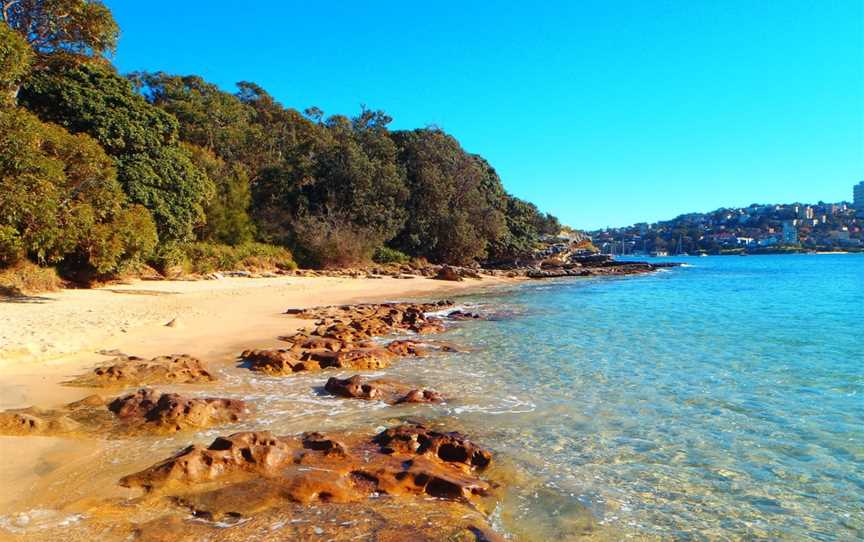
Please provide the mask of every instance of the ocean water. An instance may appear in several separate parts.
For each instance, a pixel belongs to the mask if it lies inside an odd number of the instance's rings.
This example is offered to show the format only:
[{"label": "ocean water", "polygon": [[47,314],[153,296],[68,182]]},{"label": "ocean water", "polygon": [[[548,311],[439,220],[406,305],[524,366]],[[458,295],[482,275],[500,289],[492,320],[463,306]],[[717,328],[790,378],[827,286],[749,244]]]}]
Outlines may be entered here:
[{"label": "ocean water", "polygon": [[530,487],[513,491],[501,514],[510,531],[533,539],[576,539],[580,537],[693,540],[864,540],[864,256],[849,255],[684,258],[688,265],[648,276],[540,282],[510,291],[463,300],[502,318],[456,328],[447,338],[475,350],[436,369],[453,369],[449,382],[444,374],[429,376],[456,396],[470,397],[466,404],[449,406],[464,424],[534,477]]}]

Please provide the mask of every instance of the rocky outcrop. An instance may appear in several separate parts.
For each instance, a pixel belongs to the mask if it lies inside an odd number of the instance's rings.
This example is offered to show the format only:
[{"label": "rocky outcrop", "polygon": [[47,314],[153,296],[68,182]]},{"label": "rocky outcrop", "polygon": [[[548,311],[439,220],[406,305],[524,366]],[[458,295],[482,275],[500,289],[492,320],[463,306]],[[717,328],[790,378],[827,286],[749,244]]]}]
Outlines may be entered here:
[{"label": "rocky outcrop", "polygon": [[114,399],[107,407],[120,421],[130,426],[143,427],[151,430],[172,432],[213,426],[238,422],[250,413],[244,401],[234,399],[185,397],[175,393],[160,393],[151,389],[140,389],[136,393]]},{"label": "rocky outcrop", "polygon": [[82,400],[54,409],[29,408],[0,412],[0,435],[13,435],[118,437],[141,433],[162,433],[198,429],[236,422],[248,416],[248,409],[243,401],[231,399],[186,397],[175,393],[162,394],[150,389],[141,389],[134,393],[107,401],[99,395],[92,395]]},{"label": "rocky outcrop", "polygon": [[438,392],[386,379],[368,379],[359,375],[355,375],[346,379],[341,379],[334,377],[329,378],[325,386],[327,392],[340,397],[382,401],[392,405],[408,403],[435,403],[442,402],[443,398]]},{"label": "rocky outcrop", "polygon": [[460,273],[455,269],[449,266],[443,266],[437,273],[434,277],[436,280],[455,281],[460,281],[464,280]]},{"label": "rocky outcrop", "polygon": [[369,339],[395,333],[408,331],[418,334],[429,334],[444,331],[445,327],[441,319],[427,315],[428,312],[437,311],[452,305],[452,301],[440,301],[435,303],[395,303],[350,305],[287,310],[286,313],[299,318],[316,320],[313,329],[280,338],[289,344],[288,348],[263,350],[247,350],[240,355],[247,367],[255,371],[276,375],[285,375],[300,372],[317,371],[330,368],[362,370],[387,368],[396,357],[417,357],[425,355],[425,350],[415,341],[402,339],[393,341],[382,347]]},{"label": "rocky outcrop", "polygon": [[371,370],[385,368],[399,355],[394,351],[407,351],[398,345],[392,351],[389,347],[382,347],[367,343],[353,345],[342,343],[336,350],[326,349],[290,349],[248,350],[241,353],[241,358],[251,370],[274,375],[285,375],[300,372],[314,372],[329,368],[338,369]]},{"label": "rocky outcrop", "polygon": [[[344,435],[340,438],[310,432],[297,437],[277,437],[268,432],[246,432],[218,438],[207,447],[193,445],[143,471],[124,477],[119,483],[126,487],[140,487],[152,490],[178,491],[185,502],[192,503],[196,510],[217,518],[229,512],[250,508],[249,500],[259,497],[249,486],[263,490],[269,506],[278,505],[278,501],[306,504],[318,502],[337,503],[356,502],[380,494],[402,497],[428,496],[468,503],[491,492],[494,486],[478,476],[491,463],[491,453],[473,443],[460,433],[440,433],[418,425],[408,425],[387,430],[370,440]],[[225,481],[216,499],[211,492],[195,495],[195,487],[216,481]]]},{"label": "rocky outcrop", "polygon": [[87,387],[122,387],[161,384],[200,383],[212,382],[216,380],[199,359],[184,354],[155,357],[149,360],[132,356],[119,356],[85,374],[78,377],[67,383],[69,385]]}]

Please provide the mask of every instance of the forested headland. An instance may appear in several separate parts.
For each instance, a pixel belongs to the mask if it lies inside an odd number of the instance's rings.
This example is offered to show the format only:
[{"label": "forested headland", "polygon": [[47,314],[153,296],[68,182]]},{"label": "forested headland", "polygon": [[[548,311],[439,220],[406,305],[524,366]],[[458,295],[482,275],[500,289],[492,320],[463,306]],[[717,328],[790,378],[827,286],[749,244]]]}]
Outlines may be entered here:
[{"label": "forested headland", "polygon": [[334,267],[422,258],[434,263],[466,264],[519,257],[532,251],[540,235],[560,231],[558,219],[507,193],[494,167],[478,155],[465,151],[454,137],[435,127],[391,131],[391,118],[383,111],[363,107],[353,116],[326,114],[314,106],[301,111],[282,105],[262,87],[249,81],[238,82],[236,92],[227,92],[199,76],[149,72],[120,74],[110,61],[121,32],[109,9],[102,2],[83,0],[0,0],[0,272],[44,270],[81,283],[132,272],[146,265],[159,270],[182,266],[201,271],[230,267],[251,261],[278,266]]}]

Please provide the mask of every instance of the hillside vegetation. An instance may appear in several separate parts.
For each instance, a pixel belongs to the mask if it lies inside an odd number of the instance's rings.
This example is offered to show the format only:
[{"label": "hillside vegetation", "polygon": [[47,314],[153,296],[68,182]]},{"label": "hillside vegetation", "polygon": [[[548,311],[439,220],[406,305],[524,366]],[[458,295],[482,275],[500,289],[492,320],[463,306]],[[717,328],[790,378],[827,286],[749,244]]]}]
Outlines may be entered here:
[{"label": "hillside vegetation", "polygon": [[387,113],[363,107],[355,116],[327,115],[315,107],[300,111],[284,106],[256,83],[242,82],[230,93],[197,76],[158,72],[119,74],[107,59],[116,46],[119,29],[108,8],[99,2],[83,0],[0,0],[0,268],[11,268],[25,262],[56,269],[67,278],[85,282],[133,270],[145,263],[155,268],[184,265],[209,271],[256,260],[265,265],[293,266],[292,258],[306,267],[333,267],[362,264],[375,258],[421,257],[435,263],[469,264],[488,259],[516,258],[533,250],[540,235],[559,231],[558,220],[506,192],[492,164],[465,150],[454,137],[437,128],[393,131]]}]

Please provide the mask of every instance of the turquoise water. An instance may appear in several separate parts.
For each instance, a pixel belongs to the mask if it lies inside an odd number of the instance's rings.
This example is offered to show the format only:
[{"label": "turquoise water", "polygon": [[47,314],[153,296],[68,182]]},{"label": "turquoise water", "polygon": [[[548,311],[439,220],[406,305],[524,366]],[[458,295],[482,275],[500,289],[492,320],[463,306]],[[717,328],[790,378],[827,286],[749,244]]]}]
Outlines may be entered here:
[{"label": "turquoise water", "polygon": [[426,380],[465,400],[447,406],[472,431],[541,481],[529,490],[515,490],[504,512],[508,525],[520,525],[535,538],[572,538],[580,535],[672,539],[864,540],[864,255],[783,256],[684,258],[690,265],[649,276],[536,283],[503,293],[466,299],[483,310],[503,312],[501,319],[462,326],[448,334],[448,339],[475,350],[426,369]]}]

